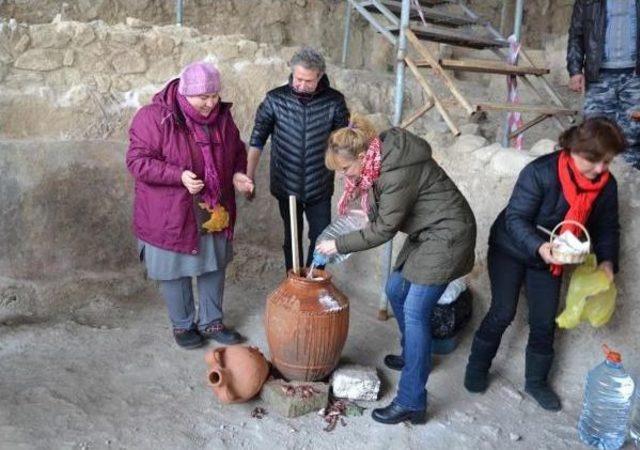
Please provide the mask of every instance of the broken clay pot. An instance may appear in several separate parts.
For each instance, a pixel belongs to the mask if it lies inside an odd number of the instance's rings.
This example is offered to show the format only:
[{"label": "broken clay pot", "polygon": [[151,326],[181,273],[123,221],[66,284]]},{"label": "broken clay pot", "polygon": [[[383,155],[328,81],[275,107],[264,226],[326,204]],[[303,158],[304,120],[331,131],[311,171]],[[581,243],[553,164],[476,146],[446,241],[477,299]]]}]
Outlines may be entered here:
[{"label": "broken clay pot", "polygon": [[267,361],[260,351],[255,347],[235,345],[226,347],[219,347],[207,353],[204,360],[209,364],[208,381],[213,391],[221,403],[237,403],[247,401],[255,396],[261,389],[269,374],[269,366]]}]

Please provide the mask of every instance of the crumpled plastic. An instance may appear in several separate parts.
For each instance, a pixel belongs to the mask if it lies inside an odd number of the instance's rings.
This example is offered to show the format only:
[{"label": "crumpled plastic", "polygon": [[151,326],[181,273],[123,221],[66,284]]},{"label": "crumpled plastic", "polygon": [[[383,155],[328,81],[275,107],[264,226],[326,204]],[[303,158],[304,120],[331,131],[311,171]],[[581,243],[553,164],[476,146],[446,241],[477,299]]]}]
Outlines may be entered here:
[{"label": "crumpled plastic", "polygon": [[207,211],[211,214],[210,218],[202,224],[202,228],[208,232],[213,233],[221,231],[225,229],[229,226],[230,220],[229,214],[223,206],[218,204],[211,209],[205,202],[198,203],[199,207]]},{"label": "crumpled plastic", "polygon": [[604,326],[610,319],[614,313],[617,290],[614,282],[609,280],[604,271],[597,268],[597,262],[594,254],[589,254],[585,262],[576,268],[571,276],[567,297],[565,310],[555,319],[559,327],[568,329],[577,327],[582,321],[587,321],[594,327]]}]

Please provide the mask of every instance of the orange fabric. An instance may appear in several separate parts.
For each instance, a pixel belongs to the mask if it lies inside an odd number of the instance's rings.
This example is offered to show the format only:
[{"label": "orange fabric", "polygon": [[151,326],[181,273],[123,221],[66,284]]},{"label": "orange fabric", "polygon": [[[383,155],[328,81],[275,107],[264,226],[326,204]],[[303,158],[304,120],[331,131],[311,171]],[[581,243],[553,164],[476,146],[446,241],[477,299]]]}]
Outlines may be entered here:
[{"label": "orange fabric", "polygon": [[[568,150],[563,150],[560,155],[558,161],[558,173],[560,182],[564,196],[570,206],[565,216],[565,220],[574,220],[584,225],[588,219],[594,203],[596,199],[609,180],[610,175],[608,171],[603,173],[595,180],[591,180],[583,175],[578,169]],[[583,232],[581,228],[574,224],[563,224],[560,230],[560,234],[567,230],[579,237]],[[551,271],[556,276],[562,275],[562,266],[556,265],[552,265]]]}]

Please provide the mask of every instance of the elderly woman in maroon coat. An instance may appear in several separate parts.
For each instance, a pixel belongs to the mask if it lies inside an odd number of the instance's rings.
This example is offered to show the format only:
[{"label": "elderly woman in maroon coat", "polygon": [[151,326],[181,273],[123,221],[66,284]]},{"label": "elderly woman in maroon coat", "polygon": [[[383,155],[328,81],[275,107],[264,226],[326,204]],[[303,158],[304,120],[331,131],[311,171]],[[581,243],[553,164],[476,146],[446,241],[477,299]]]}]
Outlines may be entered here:
[{"label": "elderly woman in maroon coat", "polygon": [[[248,196],[253,190],[253,182],[245,175],[247,162],[246,149],[231,114],[231,104],[220,101],[220,74],[213,65],[203,62],[196,62],[186,66],[180,77],[169,82],[165,88],[154,96],[152,103],[141,108],[134,117],[130,130],[130,143],[126,160],[127,167],[135,179],[133,223],[141,258],[145,264],[149,278],[159,280],[176,341],[183,348],[196,348],[210,338],[225,344],[242,342],[240,334],[224,326],[222,319],[222,301],[226,265],[231,261],[233,233],[236,216],[235,189]],[[196,319],[192,289],[192,277],[196,277],[199,297],[199,311]]]}]

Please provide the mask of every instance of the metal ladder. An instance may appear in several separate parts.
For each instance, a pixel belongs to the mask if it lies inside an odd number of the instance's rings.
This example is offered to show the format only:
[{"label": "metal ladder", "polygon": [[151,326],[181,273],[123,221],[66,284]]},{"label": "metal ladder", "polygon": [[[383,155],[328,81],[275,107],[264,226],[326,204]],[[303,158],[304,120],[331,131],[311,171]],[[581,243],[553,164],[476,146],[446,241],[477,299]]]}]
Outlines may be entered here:
[{"label": "metal ladder", "polygon": [[[449,103],[443,100],[419,69],[424,68],[431,69],[443,83],[454,100],[454,106],[461,107],[469,117],[483,111],[514,111],[535,116],[510,134],[508,138],[514,138],[535,125],[551,118],[561,131],[566,127],[561,118],[571,123],[578,112],[564,105],[558,94],[545,78],[549,70],[535,65],[525,50],[520,50],[520,61],[525,64],[512,65],[508,63],[506,51],[510,43],[488,22],[483,20],[460,0],[347,0],[347,13],[342,63],[346,63],[350,17],[351,9],[359,13],[392,44],[398,48],[405,37],[418,59],[411,57],[405,50],[401,62],[408,67],[428,97],[427,103],[399,125],[404,127],[408,126],[432,108],[436,108],[454,135],[461,133],[448,110]],[[516,77],[540,99],[540,104],[496,103],[468,99],[457,86],[451,72],[472,72]],[[443,59],[434,54],[423,42],[431,42],[473,49],[490,49],[498,59]],[[405,29],[402,25],[402,7],[408,8]]]}]

